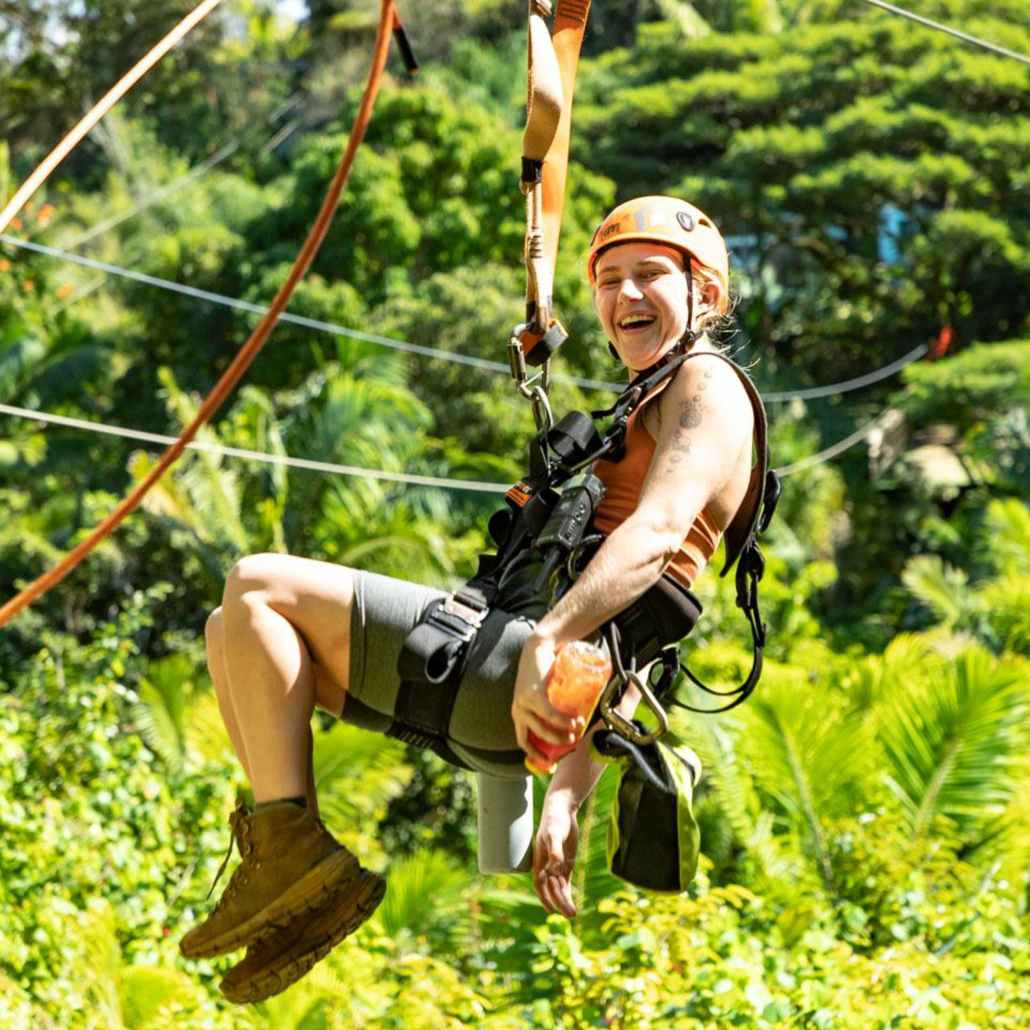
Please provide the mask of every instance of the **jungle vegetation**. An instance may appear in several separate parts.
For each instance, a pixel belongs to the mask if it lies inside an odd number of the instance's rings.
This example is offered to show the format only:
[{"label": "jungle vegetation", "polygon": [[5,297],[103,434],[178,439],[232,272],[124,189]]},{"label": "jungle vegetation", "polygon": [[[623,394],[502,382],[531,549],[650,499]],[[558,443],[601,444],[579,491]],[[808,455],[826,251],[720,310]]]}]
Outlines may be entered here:
[{"label": "jungle vegetation", "polygon": [[[432,756],[316,715],[316,773],[327,825],[390,885],[378,914],[289,992],[251,1009],[229,1007],[216,988],[229,960],[184,963],[175,942],[198,916],[229,838],[225,820],[246,784],[221,724],[205,663],[204,624],[234,563],[248,552],[283,551],[448,587],[472,574],[496,495],[320,473],[189,451],[137,512],[73,574],[0,633],[0,1023],[6,1028],[342,1030],[346,1028],[812,1028],[816,1030],[1016,1030],[1030,1024],[1030,281],[1030,70],[851,0],[596,0],[581,70],[556,303],[572,335],[554,371],[614,383],[618,375],[592,313],[583,267],[592,228],[613,202],[650,191],[680,194],[707,209],[732,243],[736,308],[726,339],[769,395],[774,463],[784,469],[867,427],[854,447],[791,474],[765,546],[766,673],[754,697],[724,716],[676,712],[675,731],[700,754],[706,771],[695,799],[703,851],[695,884],[678,898],[635,892],[606,872],[604,839],[614,780],[607,772],[581,818],[576,921],[545,915],[526,877],[480,877],[476,870],[475,780]],[[309,18],[295,25],[263,0],[231,0],[97,128],[8,232],[65,257],[0,242],[0,403],[155,433],[178,434],[253,327],[255,315],[73,262],[69,254],[259,305],[273,296],[311,223],[343,148],[364,75],[378,6],[370,0],[309,0]],[[290,311],[348,329],[499,362],[521,310],[523,203],[517,184],[524,99],[524,4],[501,0],[403,5],[423,72],[410,81],[396,56],[332,230]],[[502,374],[284,322],[201,439],[223,445],[376,469],[502,483],[518,478],[533,417]],[[192,5],[188,0],[0,0],[0,201],[5,200],[80,113]],[[6,599],[82,538],[156,462],[155,446],[0,414],[0,577]],[[682,650],[696,672],[726,690],[751,664],[745,626],[717,562],[697,586],[707,615]],[[909,0],[909,8],[1030,54],[1026,0]],[[804,400],[791,394],[864,376],[923,346],[923,358],[864,388]],[[555,409],[596,408],[609,394],[555,381]],[[719,701],[682,688],[697,708]]]}]

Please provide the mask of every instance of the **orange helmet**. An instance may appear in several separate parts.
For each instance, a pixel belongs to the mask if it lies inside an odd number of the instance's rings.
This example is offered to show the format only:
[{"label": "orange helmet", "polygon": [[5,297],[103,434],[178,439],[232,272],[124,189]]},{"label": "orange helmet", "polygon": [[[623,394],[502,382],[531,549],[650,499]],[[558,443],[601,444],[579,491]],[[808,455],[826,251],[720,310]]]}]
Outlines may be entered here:
[{"label": "orange helmet", "polygon": [[723,287],[720,309],[724,312],[728,306],[728,278],[729,266],[727,249],[722,236],[711,219],[696,207],[684,201],[669,196],[645,196],[625,202],[611,211],[594,233],[587,265],[588,280],[594,285],[596,261],[602,251],[615,244],[634,241],[652,241],[675,247],[691,257],[697,265],[713,274]]}]

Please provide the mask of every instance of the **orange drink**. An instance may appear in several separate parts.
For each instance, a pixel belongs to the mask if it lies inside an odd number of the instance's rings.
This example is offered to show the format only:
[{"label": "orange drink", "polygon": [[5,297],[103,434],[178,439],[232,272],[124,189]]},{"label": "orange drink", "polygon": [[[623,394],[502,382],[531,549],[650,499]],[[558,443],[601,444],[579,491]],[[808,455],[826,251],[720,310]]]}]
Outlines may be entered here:
[{"label": "orange drink", "polygon": [[[547,698],[554,707],[566,714],[584,718],[584,728],[573,742],[559,745],[544,741],[529,730],[529,739],[532,745],[546,756],[552,765],[547,772],[553,772],[556,762],[578,745],[612,672],[611,660],[600,647],[581,641],[574,641],[559,648],[546,683]],[[545,771],[532,765],[527,758],[525,764],[530,771],[538,774]]]}]

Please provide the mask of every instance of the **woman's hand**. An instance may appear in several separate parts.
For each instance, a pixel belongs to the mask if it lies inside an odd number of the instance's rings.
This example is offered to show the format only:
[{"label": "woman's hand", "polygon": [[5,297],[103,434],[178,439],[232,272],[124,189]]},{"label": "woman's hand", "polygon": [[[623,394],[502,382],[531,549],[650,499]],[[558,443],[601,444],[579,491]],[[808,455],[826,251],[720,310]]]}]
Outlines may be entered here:
[{"label": "woman's hand", "polygon": [[578,846],[579,833],[576,813],[569,806],[559,803],[549,805],[545,803],[536,836],[533,860],[533,882],[535,890],[549,915],[556,910],[570,918],[576,916],[576,909],[572,899],[571,878]]},{"label": "woman's hand", "polygon": [[552,639],[531,634],[523,645],[515,686],[511,712],[519,747],[526,753],[531,764],[546,772],[551,768],[551,761],[530,742],[529,730],[542,740],[559,746],[574,743],[585,722],[581,717],[571,716],[554,707],[547,698],[544,685],[555,659],[555,649]]}]

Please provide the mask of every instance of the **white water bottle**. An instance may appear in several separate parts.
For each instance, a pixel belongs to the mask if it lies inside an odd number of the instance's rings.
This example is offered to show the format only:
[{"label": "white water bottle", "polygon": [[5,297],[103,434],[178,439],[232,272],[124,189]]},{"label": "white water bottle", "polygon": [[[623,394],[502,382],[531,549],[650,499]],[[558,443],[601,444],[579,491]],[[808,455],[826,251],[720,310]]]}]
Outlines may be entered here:
[{"label": "white water bottle", "polygon": [[478,777],[478,868],[481,873],[508,873],[529,871],[532,867],[532,846],[534,826],[533,797],[533,777],[527,775],[518,779],[506,779],[479,772]]}]

